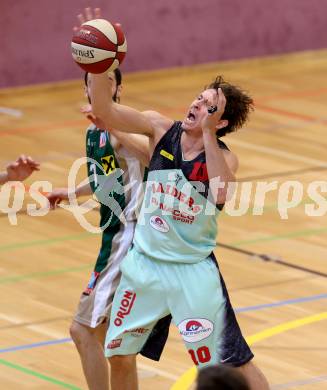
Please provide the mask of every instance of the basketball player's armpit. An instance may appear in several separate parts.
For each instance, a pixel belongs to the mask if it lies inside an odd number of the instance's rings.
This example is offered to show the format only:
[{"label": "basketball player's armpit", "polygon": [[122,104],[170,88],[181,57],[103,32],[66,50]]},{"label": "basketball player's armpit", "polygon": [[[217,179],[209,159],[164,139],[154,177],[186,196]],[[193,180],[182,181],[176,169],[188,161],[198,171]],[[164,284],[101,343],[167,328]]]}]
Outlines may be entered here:
[{"label": "basketball player's armpit", "polygon": [[114,135],[121,144],[135,157],[140,161],[143,165],[148,167],[150,159],[149,146],[149,138],[143,135],[139,134],[128,134],[120,131],[114,130],[109,131]]}]

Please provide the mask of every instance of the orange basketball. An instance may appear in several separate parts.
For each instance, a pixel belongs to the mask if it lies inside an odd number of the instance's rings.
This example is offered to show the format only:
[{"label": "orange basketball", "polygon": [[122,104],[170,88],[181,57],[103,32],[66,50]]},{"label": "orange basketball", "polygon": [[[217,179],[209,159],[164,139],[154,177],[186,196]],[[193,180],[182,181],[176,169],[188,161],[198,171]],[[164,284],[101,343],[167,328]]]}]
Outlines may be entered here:
[{"label": "orange basketball", "polygon": [[83,70],[92,73],[102,73],[108,71],[112,71],[116,68],[119,67],[123,60],[127,51],[127,44],[125,36],[119,24],[112,24],[106,20],[102,19],[95,19],[83,23],[79,29],[74,33],[71,44],[72,54],[74,60]]}]

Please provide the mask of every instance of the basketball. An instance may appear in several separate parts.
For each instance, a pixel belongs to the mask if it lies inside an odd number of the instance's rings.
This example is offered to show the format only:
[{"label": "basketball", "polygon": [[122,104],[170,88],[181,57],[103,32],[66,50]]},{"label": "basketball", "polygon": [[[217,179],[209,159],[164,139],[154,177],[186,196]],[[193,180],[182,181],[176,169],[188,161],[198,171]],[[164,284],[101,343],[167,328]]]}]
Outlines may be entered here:
[{"label": "basketball", "polygon": [[112,24],[106,20],[102,19],[95,19],[83,23],[79,29],[74,33],[71,44],[72,54],[74,60],[83,70],[92,73],[102,73],[108,71],[112,71],[121,65],[124,59],[127,49],[127,44],[125,36],[119,24]]}]

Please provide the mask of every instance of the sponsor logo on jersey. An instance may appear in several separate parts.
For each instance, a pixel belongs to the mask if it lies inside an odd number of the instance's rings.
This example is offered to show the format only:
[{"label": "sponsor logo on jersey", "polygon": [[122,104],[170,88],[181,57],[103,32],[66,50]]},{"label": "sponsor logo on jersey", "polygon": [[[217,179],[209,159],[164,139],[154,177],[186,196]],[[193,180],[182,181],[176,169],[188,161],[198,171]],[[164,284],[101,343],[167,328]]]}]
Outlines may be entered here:
[{"label": "sponsor logo on jersey", "polygon": [[99,272],[93,272],[90,279],[88,284],[86,288],[83,293],[83,295],[90,295],[95,287],[97,280],[100,274]]},{"label": "sponsor logo on jersey", "polygon": [[150,224],[152,228],[161,232],[166,233],[170,230],[169,226],[166,221],[159,216],[158,216],[155,215],[150,218]]},{"label": "sponsor logo on jersey", "polygon": [[101,148],[105,146],[107,141],[107,137],[106,132],[101,132],[100,135],[99,147]]},{"label": "sponsor logo on jersey", "polygon": [[150,329],[148,328],[135,328],[137,329],[125,330],[124,333],[130,333],[131,335],[131,336],[135,337],[139,337],[149,332]]},{"label": "sponsor logo on jersey", "polygon": [[189,176],[189,180],[196,181],[204,182],[209,180],[208,175],[206,164],[207,163],[195,162],[193,165],[193,169],[190,175]]},{"label": "sponsor logo on jersey", "polygon": [[182,212],[178,210],[173,210],[172,213],[173,219],[180,222],[188,224],[192,224],[193,223],[195,218],[194,216],[184,212]]},{"label": "sponsor logo on jersey", "polygon": [[184,340],[191,343],[193,342],[197,342],[206,338],[213,332],[214,324],[210,321],[206,319],[184,319],[178,326],[179,331],[181,335]]},{"label": "sponsor logo on jersey", "polygon": [[183,178],[183,176],[177,173],[176,172],[175,181],[176,185],[178,185],[178,184]]},{"label": "sponsor logo on jersey", "polygon": [[163,193],[169,195],[170,195],[176,198],[181,202],[187,204],[191,209],[194,204],[194,202],[195,202],[193,198],[188,196],[176,187],[169,184],[158,182],[160,183],[152,183],[152,192],[155,193]]},{"label": "sponsor logo on jersey", "polygon": [[120,303],[120,306],[115,318],[114,323],[118,327],[122,325],[124,318],[129,315],[133,306],[136,296],[137,295],[133,292],[126,290]]},{"label": "sponsor logo on jersey", "polygon": [[161,155],[168,159],[172,161],[174,160],[174,156],[168,152],[163,149],[161,149],[160,154]]},{"label": "sponsor logo on jersey", "polygon": [[103,168],[105,173],[107,176],[111,174],[116,168],[116,164],[115,160],[114,155],[109,155],[101,158],[101,164]]},{"label": "sponsor logo on jersey", "polygon": [[110,342],[107,346],[107,349],[114,349],[120,347],[121,343],[122,343],[122,339],[121,338],[119,339],[115,339],[111,341]]},{"label": "sponsor logo on jersey", "polygon": [[171,214],[174,220],[184,223],[189,224],[193,224],[194,220],[195,220],[195,216],[189,213],[187,213],[171,207],[162,202],[159,203],[155,197],[151,198],[151,202],[156,205],[159,209],[164,211],[163,215]]}]

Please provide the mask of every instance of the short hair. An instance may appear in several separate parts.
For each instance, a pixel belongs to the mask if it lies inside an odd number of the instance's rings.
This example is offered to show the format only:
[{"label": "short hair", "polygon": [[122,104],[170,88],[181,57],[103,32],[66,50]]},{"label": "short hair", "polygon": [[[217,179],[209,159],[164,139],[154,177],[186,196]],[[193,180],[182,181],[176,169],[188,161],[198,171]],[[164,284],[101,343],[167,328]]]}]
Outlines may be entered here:
[{"label": "short hair", "polygon": [[221,88],[226,98],[226,104],[224,112],[221,118],[222,119],[228,120],[228,125],[223,128],[218,130],[217,135],[219,137],[235,131],[242,127],[248,119],[250,112],[254,110],[254,104],[253,100],[247,93],[237,86],[233,85],[228,82],[224,80],[222,76],[217,76],[215,80],[212,83],[205,87],[205,89],[214,89],[218,91],[218,88]]},{"label": "short hair", "polygon": [[236,369],[232,367],[221,365],[215,365],[204,368],[200,370],[197,379],[197,385],[196,390],[251,390],[244,376]]},{"label": "short hair", "polygon": [[[117,86],[121,85],[122,83],[122,74],[119,68],[116,68],[113,72],[115,76]],[[84,76],[84,80],[85,86],[87,86],[88,76],[89,72],[85,72]]]}]

